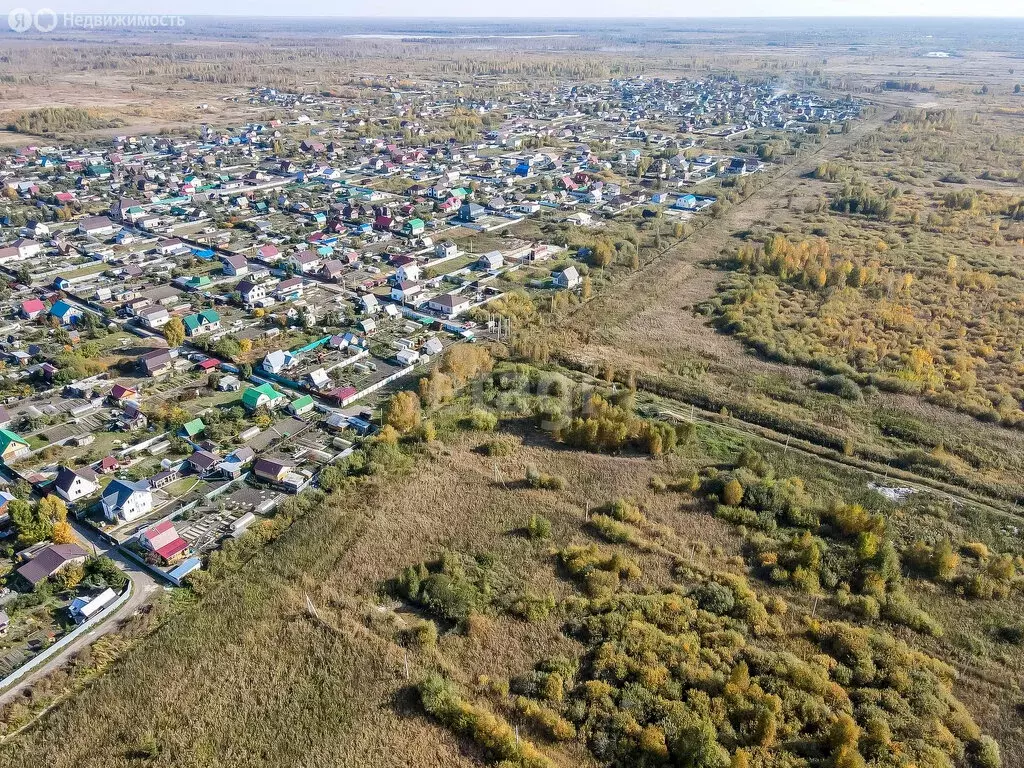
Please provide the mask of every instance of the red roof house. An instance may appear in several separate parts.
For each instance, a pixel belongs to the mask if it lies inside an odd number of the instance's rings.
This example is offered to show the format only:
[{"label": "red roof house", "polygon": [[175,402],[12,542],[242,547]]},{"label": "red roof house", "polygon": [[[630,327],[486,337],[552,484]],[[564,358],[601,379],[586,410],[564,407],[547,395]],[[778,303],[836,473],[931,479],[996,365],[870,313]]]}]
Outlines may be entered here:
[{"label": "red roof house", "polygon": [[140,535],[139,540],[144,548],[155,553],[165,562],[169,562],[174,558],[183,553],[188,547],[187,541],[180,536],[171,521],[164,521],[148,529]]}]

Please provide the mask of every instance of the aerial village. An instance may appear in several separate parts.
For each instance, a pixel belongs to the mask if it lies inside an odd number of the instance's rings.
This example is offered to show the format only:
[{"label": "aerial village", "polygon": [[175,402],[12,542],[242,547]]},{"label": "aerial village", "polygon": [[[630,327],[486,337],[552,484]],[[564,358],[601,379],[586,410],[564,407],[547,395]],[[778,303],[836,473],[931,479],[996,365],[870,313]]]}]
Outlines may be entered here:
[{"label": "aerial village", "polygon": [[395,388],[409,387],[449,347],[495,337],[502,330],[487,306],[512,291],[524,291],[536,302],[563,292],[579,295],[596,267],[589,249],[574,246],[571,234],[649,218],[681,223],[710,213],[721,188],[764,171],[773,161],[755,137],[833,132],[859,115],[860,105],[723,79],[673,81],[639,78],[505,95],[493,101],[454,97],[461,83],[379,88],[372,102],[262,89],[226,98],[278,117],[229,129],[204,125],[189,136],[119,136],[88,146],[29,146],[0,155],[0,473],[0,574],[0,677],[115,603],[128,587],[125,574],[68,530],[71,526],[152,574],[161,585],[181,585],[210,553],[319,479],[319,474],[378,428],[379,404]]}]

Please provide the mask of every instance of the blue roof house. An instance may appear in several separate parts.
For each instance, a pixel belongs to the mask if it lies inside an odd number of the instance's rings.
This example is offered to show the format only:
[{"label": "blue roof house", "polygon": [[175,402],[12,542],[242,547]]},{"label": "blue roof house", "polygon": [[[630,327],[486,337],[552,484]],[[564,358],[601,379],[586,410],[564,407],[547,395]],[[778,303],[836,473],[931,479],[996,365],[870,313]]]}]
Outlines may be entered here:
[{"label": "blue roof house", "polygon": [[72,325],[77,323],[83,316],[83,311],[64,300],[59,300],[53,304],[49,312],[50,316],[55,317],[64,325]]}]

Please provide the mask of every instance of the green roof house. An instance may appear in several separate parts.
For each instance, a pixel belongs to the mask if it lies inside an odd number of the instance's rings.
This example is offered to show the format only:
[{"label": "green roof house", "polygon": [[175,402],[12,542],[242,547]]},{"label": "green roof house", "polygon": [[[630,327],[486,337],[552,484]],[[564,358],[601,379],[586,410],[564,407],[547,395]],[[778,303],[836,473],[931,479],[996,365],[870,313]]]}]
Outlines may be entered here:
[{"label": "green roof house", "polygon": [[29,454],[30,450],[29,443],[18,435],[6,429],[0,429],[0,459],[6,463],[10,463]]},{"label": "green roof house", "polygon": [[201,312],[183,317],[183,321],[187,335],[193,337],[205,334],[219,329],[220,325],[220,316],[215,310],[205,310]]},{"label": "green roof house", "polygon": [[306,413],[313,409],[315,405],[314,399],[309,395],[305,395],[292,401],[289,405],[289,411],[295,415],[301,415]]},{"label": "green roof house", "polygon": [[182,427],[182,432],[189,438],[194,438],[202,433],[205,429],[205,425],[201,418],[197,418],[185,423]]},{"label": "green roof house", "polygon": [[404,233],[410,236],[416,236],[422,234],[425,230],[425,224],[423,220],[418,218],[414,218],[409,220],[404,224],[403,229]]},{"label": "green roof house", "polygon": [[262,406],[266,406],[271,409],[277,408],[284,404],[286,397],[281,393],[276,391],[270,383],[264,383],[246,390],[243,394],[242,401],[245,408],[251,412]]},{"label": "green roof house", "polygon": [[203,288],[211,285],[212,281],[210,277],[206,275],[192,275],[187,282],[187,286],[190,288],[195,289]]}]

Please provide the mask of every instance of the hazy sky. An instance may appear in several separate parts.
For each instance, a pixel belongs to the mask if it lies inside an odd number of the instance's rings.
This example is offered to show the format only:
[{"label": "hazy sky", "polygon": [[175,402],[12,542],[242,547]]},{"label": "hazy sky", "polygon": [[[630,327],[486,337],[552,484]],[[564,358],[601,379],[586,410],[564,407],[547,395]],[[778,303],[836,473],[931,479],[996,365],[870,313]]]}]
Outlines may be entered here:
[{"label": "hazy sky", "polygon": [[25,8],[33,11],[45,7],[59,12],[174,13],[188,15],[220,15],[400,17],[600,17],[642,17],[861,16],[953,16],[1024,17],[1024,0],[827,0],[732,0],[727,3],[702,4],[677,0],[522,0],[497,5],[479,0],[449,0],[433,3],[422,0],[376,0],[372,3],[323,0],[294,0],[284,3],[277,0],[0,0],[0,9]]}]

